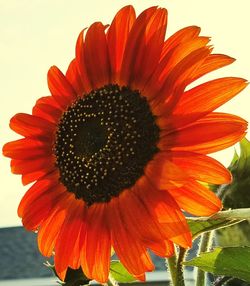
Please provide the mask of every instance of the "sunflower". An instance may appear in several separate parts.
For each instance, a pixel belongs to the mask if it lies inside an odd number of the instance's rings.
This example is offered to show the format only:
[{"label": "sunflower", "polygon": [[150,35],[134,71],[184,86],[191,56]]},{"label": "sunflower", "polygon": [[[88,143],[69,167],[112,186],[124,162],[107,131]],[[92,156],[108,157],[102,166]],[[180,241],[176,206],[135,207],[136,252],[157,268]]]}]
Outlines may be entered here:
[{"label": "sunflower", "polygon": [[52,95],[37,100],[31,114],[18,113],[10,120],[10,128],[24,137],[8,143],[3,147],[4,155],[11,158],[11,171],[22,176],[23,185],[33,183],[20,202],[18,213],[26,229],[38,232],[38,247],[44,256],[54,255],[56,271],[63,281],[68,267],[76,269],[81,267],[88,278],[103,282],[107,281],[112,247],[129,272],[138,279],[143,280],[146,272],[155,269],[147,250],[165,258],[174,254],[173,243],[188,249],[192,242],[191,234],[182,210],[194,215],[208,216],[220,210],[222,206],[220,200],[208,189],[207,184],[225,184],[231,182],[231,175],[227,169],[206,154],[232,146],[246,134],[247,122],[237,116],[213,111],[245,88],[247,84],[244,79],[232,77],[221,78],[209,81],[192,88],[186,88],[189,84],[207,73],[232,63],[235,59],[221,54],[213,54],[208,37],[199,36],[200,28],[193,26],[184,28],[165,40],[167,13],[166,9],[154,7],[145,10],[137,18],[133,6],[126,6],[116,14],[110,26],[97,22],[81,32],[76,42],[76,54],[65,75],[54,65],[48,70],[48,86]]}]

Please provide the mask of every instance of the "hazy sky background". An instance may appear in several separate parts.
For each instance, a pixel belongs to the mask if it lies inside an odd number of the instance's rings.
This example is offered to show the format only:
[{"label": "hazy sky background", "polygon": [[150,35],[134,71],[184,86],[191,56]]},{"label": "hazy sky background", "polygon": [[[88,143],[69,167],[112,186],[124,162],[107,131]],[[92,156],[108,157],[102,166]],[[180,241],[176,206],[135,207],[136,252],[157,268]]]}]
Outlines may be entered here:
[{"label": "hazy sky background", "polygon": [[[112,0],[71,0],[0,0],[0,96],[1,100],[0,107],[0,147],[5,143],[18,137],[8,127],[9,120],[16,112],[23,112],[30,113],[35,101],[40,97],[49,95],[46,79],[48,68],[52,65],[57,65],[64,73],[74,54],[76,38],[81,30],[95,21],[101,21],[106,24],[111,21],[115,12],[123,6],[129,4],[133,4],[138,13],[149,6],[156,5],[168,8],[169,13],[168,36],[184,26],[197,25],[202,28],[202,35],[211,37],[215,53],[225,53],[237,59],[235,63],[206,77],[202,80],[226,76],[239,76],[250,80],[250,17],[250,0],[176,0],[162,1],[140,0],[134,1]],[[0,204],[0,227],[19,225],[20,221],[16,213],[17,206],[27,187],[22,186],[20,176],[10,174],[9,160],[1,155],[0,162],[0,181],[1,185]],[[250,87],[219,110],[239,115],[250,121]],[[233,147],[214,155],[224,164],[228,165],[233,155]]]}]

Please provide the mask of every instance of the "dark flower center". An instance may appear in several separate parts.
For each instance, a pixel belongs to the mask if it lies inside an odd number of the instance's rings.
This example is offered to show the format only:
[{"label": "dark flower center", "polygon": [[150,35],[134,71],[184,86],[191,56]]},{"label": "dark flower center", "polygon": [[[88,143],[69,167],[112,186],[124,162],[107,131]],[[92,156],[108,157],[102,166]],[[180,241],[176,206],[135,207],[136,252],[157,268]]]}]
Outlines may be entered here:
[{"label": "dark flower center", "polygon": [[64,184],[68,191],[73,192],[77,198],[82,199],[89,205],[98,202],[108,202],[113,197],[117,196],[125,189],[132,187],[135,183],[144,173],[144,168],[158,150],[156,146],[159,136],[159,130],[146,99],[140,95],[139,91],[133,91],[127,87],[120,87],[117,85],[109,85],[102,88],[95,90],[74,102],[64,113],[59,123],[56,135],[54,150],[56,157],[56,163],[60,173],[60,180]]}]

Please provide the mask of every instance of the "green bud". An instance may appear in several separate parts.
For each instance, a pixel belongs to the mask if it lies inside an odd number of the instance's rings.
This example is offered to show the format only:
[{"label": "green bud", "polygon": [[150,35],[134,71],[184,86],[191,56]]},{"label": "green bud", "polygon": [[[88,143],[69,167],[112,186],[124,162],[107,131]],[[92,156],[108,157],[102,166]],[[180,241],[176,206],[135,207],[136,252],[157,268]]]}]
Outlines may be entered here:
[{"label": "green bud", "polygon": [[68,268],[67,271],[65,279],[65,281],[61,281],[56,272],[54,265],[52,265],[48,262],[46,262],[45,265],[46,266],[52,271],[55,276],[59,278],[60,281],[58,281],[59,284],[65,286],[80,286],[89,285],[89,283],[91,280],[86,277],[83,272],[81,268],[75,270],[75,269]]},{"label": "green bud", "polygon": [[227,185],[223,187],[223,194],[222,198],[224,207],[227,208],[246,208],[250,207],[250,143],[245,137],[240,143],[240,157],[235,150],[235,153],[233,159],[228,169],[230,170],[233,176],[233,180],[232,184]]}]

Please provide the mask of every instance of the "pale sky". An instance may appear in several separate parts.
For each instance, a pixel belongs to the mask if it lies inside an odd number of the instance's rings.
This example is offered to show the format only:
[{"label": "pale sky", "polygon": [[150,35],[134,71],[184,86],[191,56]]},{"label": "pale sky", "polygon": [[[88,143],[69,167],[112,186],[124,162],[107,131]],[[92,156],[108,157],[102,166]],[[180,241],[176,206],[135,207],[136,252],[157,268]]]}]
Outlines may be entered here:
[{"label": "pale sky", "polygon": [[[106,24],[110,23],[116,11],[126,4],[134,4],[137,14],[148,7],[157,5],[167,8],[169,13],[168,36],[184,26],[195,25],[202,27],[202,35],[211,37],[215,53],[223,53],[233,57],[238,60],[228,67],[219,70],[208,76],[204,77],[202,81],[218,77],[229,76],[238,76],[250,80],[250,34],[249,30],[250,24],[250,0],[213,0],[207,1],[203,0],[160,0],[156,1],[148,0],[127,1],[123,0],[39,0],[0,0],[0,96],[1,100],[0,109],[0,142],[1,148],[4,143],[18,138],[8,127],[9,120],[16,112],[23,112],[30,113],[35,101],[40,97],[49,95],[46,79],[49,66],[56,65],[64,72],[74,55],[76,38],[81,30],[96,21],[101,21]],[[1,155],[0,162],[0,181],[1,185],[0,202],[0,227],[20,225],[21,223],[16,213],[17,206],[27,187],[22,186],[20,176],[11,174],[9,166],[10,160]],[[237,114],[250,121],[250,89],[249,87],[229,103],[223,106],[220,110],[225,112]],[[233,155],[233,147],[214,155],[222,164],[228,165]]]}]

